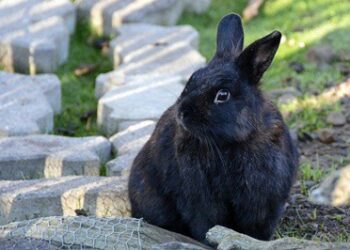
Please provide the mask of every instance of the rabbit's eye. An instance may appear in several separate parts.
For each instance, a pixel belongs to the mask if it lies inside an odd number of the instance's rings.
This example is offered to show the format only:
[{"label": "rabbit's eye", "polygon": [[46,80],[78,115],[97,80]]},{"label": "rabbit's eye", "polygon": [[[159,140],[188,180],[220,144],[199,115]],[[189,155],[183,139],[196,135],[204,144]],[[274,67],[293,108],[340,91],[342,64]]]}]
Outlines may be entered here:
[{"label": "rabbit's eye", "polygon": [[225,89],[221,89],[217,92],[214,102],[216,104],[223,103],[229,100],[230,98],[230,94],[229,90]]}]

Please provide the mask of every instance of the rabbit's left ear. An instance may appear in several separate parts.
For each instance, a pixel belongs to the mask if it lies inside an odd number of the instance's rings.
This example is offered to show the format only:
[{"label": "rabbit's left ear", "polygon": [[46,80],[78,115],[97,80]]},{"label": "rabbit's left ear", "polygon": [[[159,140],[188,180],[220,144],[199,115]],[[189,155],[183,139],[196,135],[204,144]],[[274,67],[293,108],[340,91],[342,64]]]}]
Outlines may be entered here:
[{"label": "rabbit's left ear", "polygon": [[261,78],[263,74],[271,64],[279,46],[281,37],[281,32],[275,31],[270,34],[256,41],[250,45],[241,53],[237,59],[237,64],[240,70],[248,80],[252,84],[257,84]]},{"label": "rabbit's left ear", "polygon": [[242,51],[244,36],[242,24],[240,16],[236,14],[229,14],[222,18],[220,22],[217,29],[217,48],[215,58],[235,58]]}]

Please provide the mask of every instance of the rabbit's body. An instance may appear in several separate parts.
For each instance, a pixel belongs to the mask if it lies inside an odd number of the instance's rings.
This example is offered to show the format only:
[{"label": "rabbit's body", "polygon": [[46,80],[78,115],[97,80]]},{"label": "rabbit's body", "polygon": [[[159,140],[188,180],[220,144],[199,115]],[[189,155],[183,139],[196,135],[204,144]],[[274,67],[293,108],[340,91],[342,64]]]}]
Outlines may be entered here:
[{"label": "rabbit's body", "polygon": [[[132,207],[132,215],[138,218],[142,217],[150,223],[190,236],[199,240],[204,240],[206,231],[215,225],[223,225],[256,238],[266,240],[270,238],[278,220],[282,213],[294,179],[297,163],[297,152],[281,116],[276,107],[264,98],[256,84],[246,84],[261,79],[249,79],[240,68],[240,63],[247,64],[246,58],[236,60],[225,60],[225,56],[220,56],[220,44],[218,44],[217,54],[207,67],[195,72],[177,102],[164,113],[151,137],[134,161],[129,180],[129,194]],[[224,18],[220,25],[226,22],[237,25],[237,15],[231,15]],[[235,49],[240,46],[238,40]]]}]

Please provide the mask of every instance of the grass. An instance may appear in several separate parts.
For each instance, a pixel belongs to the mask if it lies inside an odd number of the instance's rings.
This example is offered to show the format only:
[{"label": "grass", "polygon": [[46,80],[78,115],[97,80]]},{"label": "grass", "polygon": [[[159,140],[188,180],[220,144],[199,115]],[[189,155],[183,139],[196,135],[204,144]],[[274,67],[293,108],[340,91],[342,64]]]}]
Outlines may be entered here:
[{"label": "grass", "polygon": [[[88,44],[88,39],[92,36],[89,27],[86,23],[78,23],[76,31],[71,39],[69,58],[68,57],[67,63],[60,67],[57,73],[62,83],[62,112],[55,117],[55,122],[56,134],[67,134],[73,136],[87,136],[100,134],[96,124],[96,119],[97,99],[95,98],[94,91],[95,80],[98,74],[112,70],[112,65],[108,58],[99,51]],[[74,70],[81,64],[95,64],[97,68],[95,71],[88,75],[79,77],[74,74]]]},{"label": "grass", "polygon": [[317,183],[318,182],[322,179],[325,174],[325,170],[319,167],[312,167],[310,163],[305,163],[305,162],[301,164],[299,168],[299,175],[300,175],[299,179],[303,181],[309,180]]}]

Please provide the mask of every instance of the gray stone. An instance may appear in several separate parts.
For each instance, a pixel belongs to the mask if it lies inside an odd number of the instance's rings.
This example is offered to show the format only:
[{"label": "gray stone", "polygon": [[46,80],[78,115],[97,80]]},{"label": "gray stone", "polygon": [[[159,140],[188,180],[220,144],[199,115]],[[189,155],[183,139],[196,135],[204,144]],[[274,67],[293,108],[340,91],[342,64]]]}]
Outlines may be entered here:
[{"label": "gray stone", "polygon": [[171,47],[159,50],[160,54],[156,53],[136,62],[133,62],[121,65],[117,70],[102,74],[99,75],[96,80],[96,85],[95,94],[97,98],[99,98],[108,91],[117,86],[122,85],[134,78],[144,78],[145,74],[154,75],[177,76],[181,77],[181,82],[184,83],[189,79],[193,72],[200,68],[205,66],[205,58],[197,51],[190,46],[181,43],[179,46],[175,46],[173,51]]},{"label": "gray stone", "polygon": [[122,122],[119,126],[120,131],[109,139],[112,143],[114,152],[117,154],[117,158],[107,163],[107,176],[128,176],[133,162],[136,156],[140,150],[149,139],[155,127],[156,123],[155,121],[147,120],[148,121],[134,122]]},{"label": "gray stone", "polygon": [[175,241],[166,243],[160,244],[158,244],[152,247],[152,250],[203,250],[206,249],[201,246],[196,245],[188,243],[178,242],[179,241]]},{"label": "gray stone", "polygon": [[167,108],[174,104],[183,89],[180,77],[170,76],[163,76],[145,75],[145,76],[137,78],[124,85],[115,88],[109,91],[99,100],[98,105],[97,121],[98,125],[105,134],[109,136],[112,135],[118,131],[118,127],[121,122],[128,121],[157,120]]},{"label": "gray stone", "polygon": [[210,6],[211,0],[181,0],[184,4],[184,10],[186,11],[193,12],[199,14],[203,13],[208,10],[209,6]]},{"label": "gray stone", "polygon": [[34,180],[8,181],[0,181],[0,224],[5,224],[10,222],[49,216],[70,215],[77,215],[75,210],[80,209],[85,211],[87,215],[101,216],[128,216],[130,213],[130,207],[127,192],[127,180],[119,177],[105,177],[70,176],[57,178]]},{"label": "gray stone", "polygon": [[163,25],[175,25],[182,13],[183,7],[182,1],[174,0],[80,0],[78,3],[78,11],[80,16],[89,20],[95,31],[99,34],[109,35],[114,33],[114,29],[126,23],[137,23],[142,22]]},{"label": "gray stone", "polygon": [[65,25],[72,34],[75,30],[76,18],[76,6],[68,0],[4,0],[0,2],[0,31],[10,30],[14,28],[21,28],[25,27],[29,24],[44,20],[54,16],[61,17],[65,23]]},{"label": "gray stone", "polygon": [[142,121],[131,125],[126,129],[119,132],[110,138],[110,140],[112,143],[114,152],[120,155],[126,154],[130,152],[139,151],[148,140],[152,133],[155,128],[155,121],[148,120],[146,121]]},{"label": "gray stone", "polygon": [[332,242],[328,242],[312,241],[306,240],[287,237],[275,240],[269,241],[263,241],[255,239],[244,234],[238,233],[231,229],[220,226],[215,226],[208,231],[206,235],[206,239],[210,245],[215,246],[219,250],[237,250],[235,249],[244,250],[288,250],[292,249],[299,250],[307,249],[310,250],[326,250],[330,249],[339,250],[350,249],[350,243]]},{"label": "gray stone", "polygon": [[337,58],[337,56],[333,51],[332,47],[328,45],[320,45],[322,46],[317,46],[310,48],[306,55],[307,59],[316,63],[320,66],[324,65],[325,64],[329,64],[336,60]]},{"label": "gray stone", "polygon": [[[148,60],[152,61],[152,57],[160,61],[164,61],[163,57],[169,56],[168,55],[167,51],[171,51],[176,50],[176,47],[183,45],[187,45],[195,49],[198,49],[199,37],[198,32],[192,27],[187,25],[171,27],[167,27],[142,23],[135,24],[127,24],[122,26],[117,29],[118,37],[114,39],[110,42],[110,54],[114,64],[114,68],[118,68],[122,64],[136,63],[144,60]],[[141,29],[144,32],[140,32]]]},{"label": "gray stone", "polygon": [[310,200],[315,203],[319,204],[337,206],[344,206],[350,204],[350,165],[349,165],[329,175],[318,187],[311,191],[310,196]]},{"label": "gray stone", "polygon": [[327,123],[332,124],[334,126],[341,126],[345,125],[346,121],[346,120],[345,116],[341,113],[337,112],[332,112],[334,113],[330,113],[327,117]]},{"label": "gray stone", "polygon": [[99,98],[114,87],[126,84],[136,78],[144,78],[144,75],[167,75],[180,76],[183,82],[186,82],[194,71],[205,66],[205,59],[196,49],[198,46],[198,32],[189,26],[163,27],[149,24],[141,23],[139,24],[130,24],[124,25],[118,29],[119,36],[111,42],[110,54],[114,61],[115,71],[99,75],[96,80],[95,95]]},{"label": "gray stone", "polygon": [[15,238],[7,238],[9,239],[4,238],[0,238],[0,244],[2,248],[3,249],[10,250],[8,249],[15,250],[26,250],[39,249],[43,249],[58,250],[62,248],[54,246],[48,241],[35,239],[27,237],[17,237]]},{"label": "gray stone", "polygon": [[320,141],[327,144],[334,142],[336,140],[335,137],[335,131],[333,129],[329,128],[323,128],[318,130],[317,131],[317,135]]},{"label": "gray stone", "polygon": [[59,79],[54,75],[45,75],[29,76],[18,74],[14,74],[0,71],[0,138],[10,136],[34,134],[51,132],[53,128],[53,117],[54,113],[59,113],[61,108],[61,88]]},{"label": "gray stone", "polygon": [[110,161],[106,164],[107,172],[107,176],[129,176],[131,167],[134,160],[138,153],[139,152],[134,151],[127,154],[121,155]]},{"label": "gray stone", "polygon": [[69,43],[69,33],[74,31],[76,14],[75,7],[70,1],[66,0],[53,1],[33,0],[23,1],[25,0],[17,0],[11,1],[7,0],[0,3],[0,65],[8,71],[14,71],[34,74],[40,72],[52,72],[67,59]]},{"label": "gray stone", "polygon": [[110,157],[111,149],[111,145],[109,141],[103,137],[93,137],[71,138],[62,136],[46,135],[33,135],[22,137],[11,137],[0,139],[0,179],[10,180],[23,179],[29,179],[47,177],[54,177],[72,175],[99,175],[100,165],[108,161]]},{"label": "gray stone", "polygon": [[10,33],[0,36],[0,64],[8,71],[14,72],[13,71],[33,74],[42,72],[43,73],[52,72],[56,70],[58,66],[64,62],[68,58],[69,40],[69,33],[61,18],[57,17],[52,17],[52,18],[32,24],[28,27],[15,30]]},{"label": "gray stone", "polygon": [[50,0],[48,1],[41,1],[30,9],[29,14],[32,22],[36,22],[38,21],[45,20],[53,16],[58,16],[62,18],[67,28],[71,34],[74,33],[76,24],[76,6],[69,0]]}]

